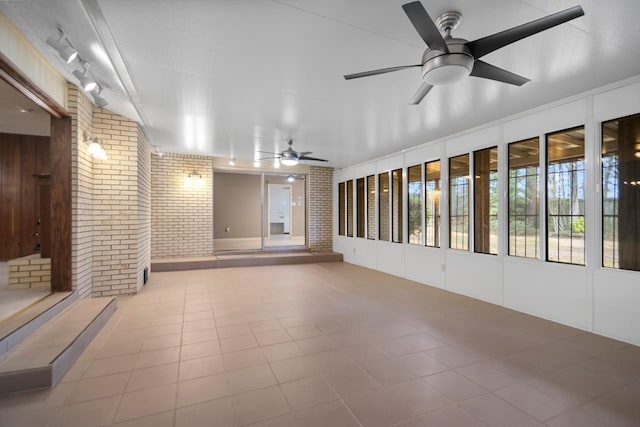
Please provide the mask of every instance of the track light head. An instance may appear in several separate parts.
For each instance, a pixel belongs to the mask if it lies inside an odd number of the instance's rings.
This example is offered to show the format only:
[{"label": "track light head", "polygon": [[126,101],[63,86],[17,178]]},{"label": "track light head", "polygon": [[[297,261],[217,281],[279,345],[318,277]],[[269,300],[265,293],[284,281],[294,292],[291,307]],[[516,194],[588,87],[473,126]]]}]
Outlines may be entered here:
[{"label": "track light head", "polygon": [[90,92],[98,89],[98,84],[92,76],[85,70],[82,72],[74,69],[73,74],[79,80],[82,87],[85,91]]},{"label": "track light head", "polygon": [[59,55],[62,59],[68,63],[70,63],[75,60],[78,56],[78,51],[74,48],[66,37],[63,31],[60,28],[60,35],[58,39],[56,39],[53,37],[47,37],[46,43],[56,50]]}]

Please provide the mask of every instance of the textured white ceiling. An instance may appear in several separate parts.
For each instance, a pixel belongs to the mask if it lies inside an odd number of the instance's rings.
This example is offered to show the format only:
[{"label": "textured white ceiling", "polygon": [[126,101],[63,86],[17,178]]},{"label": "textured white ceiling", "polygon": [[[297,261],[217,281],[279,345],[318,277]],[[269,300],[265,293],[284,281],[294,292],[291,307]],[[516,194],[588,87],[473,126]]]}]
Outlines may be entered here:
[{"label": "textured white ceiling", "polygon": [[6,82],[0,78],[0,133],[24,134],[44,136],[50,136],[50,115],[36,104]]},{"label": "textured white ceiling", "polygon": [[[503,48],[482,59],[533,80],[521,87],[470,77],[454,85],[434,88],[418,107],[407,104],[422,81],[419,68],[350,81],[341,78],[345,74],[392,66],[419,63],[425,47],[404,13],[399,0],[235,0],[196,1],[184,0],[72,0],[0,1],[0,8],[71,81],[70,68],[57,59],[43,41],[61,24],[102,79],[110,109],[135,119],[141,117],[154,144],[164,151],[253,159],[257,150],[279,151],[286,148],[285,138],[294,138],[294,148],[328,159],[335,168],[357,163],[460,131],[634,75],[640,70],[640,25],[640,2],[633,0],[525,0],[423,0],[423,4],[433,18],[449,10],[461,11],[464,19],[453,35],[473,40],[581,3],[585,16]],[[125,67],[113,66],[103,52],[120,55]],[[118,47],[103,46],[105,29]],[[118,78],[124,71],[131,77],[131,89]]]}]

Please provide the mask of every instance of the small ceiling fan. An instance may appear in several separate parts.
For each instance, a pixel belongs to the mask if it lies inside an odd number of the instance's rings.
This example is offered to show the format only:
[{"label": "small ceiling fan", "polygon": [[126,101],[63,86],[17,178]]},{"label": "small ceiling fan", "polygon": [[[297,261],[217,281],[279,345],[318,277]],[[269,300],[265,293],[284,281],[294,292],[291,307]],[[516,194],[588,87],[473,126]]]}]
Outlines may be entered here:
[{"label": "small ceiling fan", "polygon": [[[452,38],[451,33],[460,23],[462,16],[460,12],[448,12],[442,15],[434,22],[419,1],[403,4],[402,8],[427,46],[420,64],[392,67],[345,75],[346,80],[387,73],[415,67],[421,67],[424,81],[410,102],[411,105],[418,105],[434,86],[453,83],[469,75],[498,81],[519,86],[531,80],[480,60],[479,58],[507,45],[584,15],[582,7],[576,6],[518,26],[470,42],[461,38]],[[444,38],[439,31],[445,33]]]},{"label": "small ceiling fan", "polygon": [[261,158],[260,160],[278,159],[280,162],[286,166],[292,166],[296,165],[300,161],[314,161],[327,162],[328,160],[312,157],[308,155],[313,153],[311,152],[298,152],[292,149],[293,140],[287,140],[288,148],[279,153],[260,151],[258,152],[262,153],[275,155],[273,157]]}]

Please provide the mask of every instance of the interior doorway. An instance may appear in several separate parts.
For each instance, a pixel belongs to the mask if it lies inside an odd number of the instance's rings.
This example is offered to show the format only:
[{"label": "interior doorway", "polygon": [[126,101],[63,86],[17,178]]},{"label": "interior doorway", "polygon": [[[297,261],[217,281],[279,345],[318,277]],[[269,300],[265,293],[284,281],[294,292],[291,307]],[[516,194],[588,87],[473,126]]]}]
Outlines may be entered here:
[{"label": "interior doorway", "polygon": [[306,248],[306,176],[268,173],[257,173],[230,171],[214,171],[214,228],[214,251],[272,250],[279,249]]}]

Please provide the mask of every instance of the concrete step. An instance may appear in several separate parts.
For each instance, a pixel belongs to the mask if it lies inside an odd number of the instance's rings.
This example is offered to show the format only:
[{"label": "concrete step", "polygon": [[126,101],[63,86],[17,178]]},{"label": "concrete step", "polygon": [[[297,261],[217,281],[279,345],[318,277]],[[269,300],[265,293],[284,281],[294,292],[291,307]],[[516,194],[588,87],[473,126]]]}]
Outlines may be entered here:
[{"label": "concrete step", "polygon": [[220,268],[258,266],[263,266],[331,262],[343,262],[343,254],[332,252],[310,252],[306,251],[302,252],[289,252],[265,251],[261,252],[239,254],[235,253],[223,254],[217,254],[213,256],[205,257],[158,259],[152,259],[151,264],[151,271],[156,272],[179,271],[186,270]]},{"label": "concrete step", "polygon": [[70,292],[57,292],[49,295],[16,314],[0,322],[0,357],[21,342],[43,325],[65,309],[77,300],[77,294]]},{"label": "concrete step", "polygon": [[67,308],[34,332],[21,343],[12,348],[0,358],[0,394],[9,393],[51,387],[56,384],[99,331],[116,309],[116,300],[112,297],[107,298],[93,298],[76,301]]}]

